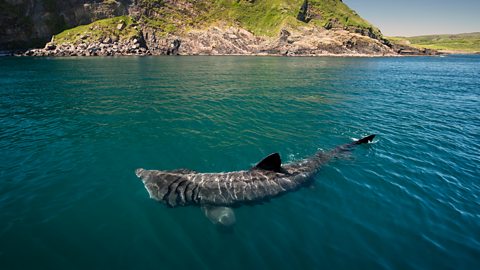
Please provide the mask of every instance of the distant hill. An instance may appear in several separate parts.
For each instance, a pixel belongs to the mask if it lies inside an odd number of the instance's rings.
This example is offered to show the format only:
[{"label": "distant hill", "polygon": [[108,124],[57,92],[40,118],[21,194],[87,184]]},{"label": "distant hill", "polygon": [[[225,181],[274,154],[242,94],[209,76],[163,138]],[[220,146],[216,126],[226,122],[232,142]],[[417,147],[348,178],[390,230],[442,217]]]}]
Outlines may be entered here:
[{"label": "distant hill", "polygon": [[476,32],[472,33],[456,34],[432,35],[428,35],[409,37],[387,37],[390,41],[398,44],[409,45],[418,48],[425,48],[454,53],[480,53],[480,32]]}]

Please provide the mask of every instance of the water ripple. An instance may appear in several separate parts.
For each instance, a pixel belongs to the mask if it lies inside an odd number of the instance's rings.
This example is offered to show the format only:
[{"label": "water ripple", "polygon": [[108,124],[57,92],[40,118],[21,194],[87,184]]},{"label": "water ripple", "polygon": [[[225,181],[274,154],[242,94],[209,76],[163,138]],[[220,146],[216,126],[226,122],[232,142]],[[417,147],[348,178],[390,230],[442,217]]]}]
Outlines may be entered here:
[{"label": "water ripple", "polygon": [[[222,57],[68,58],[64,59],[0,58],[0,259],[7,269],[32,268],[31,262],[42,268],[112,268],[219,269],[269,268],[282,269],[352,268],[423,269],[476,269],[480,264],[480,182],[480,139],[480,72],[478,56],[439,58],[386,58],[370,59],[247,57]],[[260,205],[235,209],[238,223],[232,232],[220,231],[208,222],[197,207],[167,209],[149,199],[133,172],[138,167],[162,169],[189,168],[200,171],[245,170],[270,153],[279,151],[285,163],[301,159],[320,149],[325,150],[371,133],[378,135],[375,141],[323,167],[312,186]]]}]

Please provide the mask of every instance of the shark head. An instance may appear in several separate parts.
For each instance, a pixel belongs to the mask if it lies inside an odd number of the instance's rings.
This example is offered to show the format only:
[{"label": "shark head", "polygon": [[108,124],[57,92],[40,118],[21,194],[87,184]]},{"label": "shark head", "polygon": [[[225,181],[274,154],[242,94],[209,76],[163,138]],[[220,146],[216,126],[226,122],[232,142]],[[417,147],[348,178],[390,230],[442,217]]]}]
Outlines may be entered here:
[{"label": "shark head", "polygon": [[[154,183],[153,178],[154,178],[151,172],[142,168],[140,168],[135,170],[135,172],[136,176],[140,178],[140,179],[143,183],[145,188],[149,194],[150,198],[157,200],[162,199],[158,197],[159,192],[159,188],[160,189],[158,185]],[[157,177],[159,176],[161,175],[157,175]]]},{"label": "shark head", "polygon": [[145,180],[142,177],[146,171],[144,170],[146,169],[140,168],[136,169],[135,172],[136,176],[140,178],[140,180],[142,180],[145,184]]},{"label": "shark head", "polygon": [[[140,168],[135,171],[136,176],[140,178],[151,198],[158,201],[165,201],[168,206],[175,206],[178,204],[177,200],[179,195],[180,196],[186,197],[185,191],[186,185],[190,182],[188,181],[196,172],[187,169],[169,170],[162,171],[154,170],[147,170]],[[191,192],[187,195],[191,196]]]}]

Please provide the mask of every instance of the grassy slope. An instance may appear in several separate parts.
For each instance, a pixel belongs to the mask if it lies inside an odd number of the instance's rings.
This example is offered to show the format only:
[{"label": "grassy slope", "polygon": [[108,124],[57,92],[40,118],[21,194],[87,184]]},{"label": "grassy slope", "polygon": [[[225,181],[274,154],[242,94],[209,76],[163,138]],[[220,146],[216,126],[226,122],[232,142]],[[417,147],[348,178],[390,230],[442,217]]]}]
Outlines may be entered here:
[{"label": "grassy slope", "polygon": [[221,22],[234,25],[238,25],[258,35],[273,36],[277,35],[285,25],[295,25],[301,23],[295,19],[303,0],[257,0],[252,3],[246,1],[224,0],[215,0],[206,14],[206,18],[210,23]]},{"label": "grassy slope", "polygon": [[409,37],[388,37],[393,42],[404,44],[408,44],[414,47],[421,48],[426,48],[438,50],[458,51],[471,52],[480,52],[480,32],[475,33],[460,34],[450,35],[432,35]]},{"label": "grassy slope", "polygon": [[332,19],[336,19],[342,24],[348,27],[356,27],[360,28],[371,29],[378,34],[380,33],[379,29],[375,27],[367,21],[362,18],[354,11],[350,9],[347,5],[342,2],[335,0],[311,0],[310,2],[319,12],[321,17],[318,19],[318,23],[324,26]]},{"label": "grassy slope", "polygon": [[[197,28],[203,28],[220,22],[228,24],[241,26],[257,35],[270,36],[277,36],[283,27],[298,27],[306,24],[296,19],[297,15],[304,0],[256,0],[252,2],[245,0],[180,0],[178,6],[166,3],[161,0],[143,0],[139,3],[150,12],[139,19],[139,23],[143,23],[155,28],[166,34]],[[347,6],[338,0],[309,0],[313,19],[308,23],[324,27],[333,20],[346,27],[369,29],[381,37],[380,31],[362,18]],[[121,39],[125,32],[114,33],[118,18],[113,18],[92,23],[95,25],[102,25],[101,29],[89,35],[98,38],[102,35],[101,31],[107,31],[111,34],[119,35]],[[92,27],[92,24],[87,26],[80,26],[66,31],[56,36],[57,41],[67,41],[73,37],[75,41]],[[131,23],[131,18],[124,18],[123,20]]]},{"label": "grassy slope", "polygon": [[[234,22],[258,35],[274,36],[278,34],[283,27],[288,26],[294,27],[306,24],[295,19],[304,1],[305,0],[257,0],[252,3],[247,1],[227,0],[216,0],[214,6],[209,13],[209,18],[217,20],[223,20],[227,19]],[[370,29],[379,34],[379,30],[363,19],[358,14],[343,3],[338,0],[310,0],[309,3],[313,19],[310,23],[324,27],[332,20],[337,20],[342,26]]]},{"label": "grassy slope", "polygon": [[[113,38],[117,37],[119,41],[131,39],[140,35],[139,30],[134,28],[134,23],[131,17],[127,16],[121,16],[119,17],[99,20],[87,25],[83,25],[70,29],[66,30],[55,36],[55,43],[61,43],[65,42],[74,43],[78,43],[83,40],[88,42],[97,41],[101,41],[108,37]],[[120,30],[116,28],[119,23],[124,23],[124,28]]]}]

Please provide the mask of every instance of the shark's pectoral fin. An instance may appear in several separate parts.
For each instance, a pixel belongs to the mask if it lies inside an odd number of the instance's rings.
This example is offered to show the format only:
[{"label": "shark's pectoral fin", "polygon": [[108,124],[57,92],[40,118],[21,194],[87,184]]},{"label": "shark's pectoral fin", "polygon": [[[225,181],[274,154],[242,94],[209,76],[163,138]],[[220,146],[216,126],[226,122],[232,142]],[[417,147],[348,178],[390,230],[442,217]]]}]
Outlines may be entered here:
[{"label": "shark's pectoral fin", "polygon": [[202,210],[207,218],[214,224],[217,225],[229,227],[234,225],[236,221],[235,213],[234,213],[233,209],[229,207],[219,206],[202,206]]},{"label": "shark's pectoral fin", "polygon": [[273,171],[277,172],[281,172],[282,171],[281,164],[281,159],[279,154],[278,153],[275,153],[271,154],[259,162],[254,168]]}]

